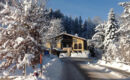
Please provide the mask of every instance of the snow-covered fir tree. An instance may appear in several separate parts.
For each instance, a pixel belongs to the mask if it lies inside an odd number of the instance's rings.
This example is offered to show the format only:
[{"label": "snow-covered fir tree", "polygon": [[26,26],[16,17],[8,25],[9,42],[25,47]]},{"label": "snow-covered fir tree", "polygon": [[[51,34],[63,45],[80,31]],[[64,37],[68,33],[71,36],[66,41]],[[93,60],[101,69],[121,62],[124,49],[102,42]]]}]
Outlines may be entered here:
[{"label": "snow-covered fir tree", "polygon": [[88,33],[87,28],[87,20],[85,20],[81,27],[81,37],[87,38],[87,34],[88,36],[87,31]]},{"label": "snow-covered fir tree", "polygon": [[116,32],[118,27],[119,27],[117,21],[115,17],[115,13],[114,13],[113,9],[111,9],[108,15],[108,19],[105,29],[105,36],[104,43],[104,47],[107,48],[107,46],[111,43],[112,43],[117,40],[117,36]]},{"label": "snow-covered fir tree", "polygon": [[0,62],[2,62],[0,65],[0,69],[8,69],[9,66],[9,70],[13,72],[15,69],[19,68],[23,69],[23,65],[25,64],[32,65],[39,63],[39,55],[43,52],[42,47],[42,40],[44,36],[42,36],[43,32],[47,30],[48,26],[49,23],[44,10],[45,10],[45,1],[41,0],[11,0],[13,1],[13,5],[12,6],[8,5],[8,2],[6,2],[6,4],[1,3],[1,6],[3,6],[3,8],[0,12],[0,22],[2,25],[0,28]]},{"label": "snow-covered fir tree", "polygon": [[[95,32],[95,30],[94,30],[96,26],[95,23],[96,22],[92,22],[94,21],[90,19],[92,18],[88,18],[87,23],[87,32],[86,30],[87,35],[87,39],[91,39]],[[93,25],[93,23],[94,23],[94,24]]]},{"label": "snow-covered fir tree", "polygon": [[113,9],[111,9],[108,15],[108,19],[105,29],[105,36],[103,44],[104,44],[104,48],[105,54],[103,55],[103,59],[111,60],[116,58],[115,54],[116,56],[116,54],[113,49],[115,49],[116,52],[117,48],[115,47],[117,47],[116,43],[118,40],[117,34],[117,30],[119,26],[115,17],[115,13],[114,13]]}]

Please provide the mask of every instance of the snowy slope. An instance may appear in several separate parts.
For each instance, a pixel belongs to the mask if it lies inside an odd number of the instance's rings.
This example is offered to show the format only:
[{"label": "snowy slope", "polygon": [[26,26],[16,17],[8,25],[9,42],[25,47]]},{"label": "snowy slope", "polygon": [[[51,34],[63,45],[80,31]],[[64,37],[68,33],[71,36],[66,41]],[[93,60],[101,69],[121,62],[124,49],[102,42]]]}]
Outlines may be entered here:
[{"label": "snowy slope", "polygon": [[111,62],[107,62],[105,61],[102,60],[98,61],[97,65],[98,64],[110,67],[114,68],[125,71],[130,73],[130,65],[122,64],[124,63],[114,62],[115,61]]},{"label": "snowy slope", "polygon": [[40,76],[38,77],[34,76],[34,72],[38,72],[40,74],[40,69],[40,65],[37,65],[35,69],[31,69],[33,68],[30,66],[27,67],[27,76],[26,77],[22,75],[22,71],[20,70],[15,70],[17,71],[13,74],[9,74],[8,71],[4,71],[3,73],[0,73],[0,78],[9,77],[10,78],[14,78],[14,80],[61,80],[62,70],[62,63],[59,59],[59,58],[53,55],[46,55],[48,56],[44,56],[43,59],[43,66],[42,67],[43,71],[42,75],[38,75]]}]

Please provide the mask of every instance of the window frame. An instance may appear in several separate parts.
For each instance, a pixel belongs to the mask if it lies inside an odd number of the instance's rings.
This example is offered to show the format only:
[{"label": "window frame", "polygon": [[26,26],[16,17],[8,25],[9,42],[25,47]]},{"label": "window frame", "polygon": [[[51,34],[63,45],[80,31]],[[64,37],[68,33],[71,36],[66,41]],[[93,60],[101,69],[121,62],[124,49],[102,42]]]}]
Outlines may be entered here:
[{"label": "window frame", "polygon": [[82,49],[82,45],[83,44],[79,43],[79,47],[77,48]]}]

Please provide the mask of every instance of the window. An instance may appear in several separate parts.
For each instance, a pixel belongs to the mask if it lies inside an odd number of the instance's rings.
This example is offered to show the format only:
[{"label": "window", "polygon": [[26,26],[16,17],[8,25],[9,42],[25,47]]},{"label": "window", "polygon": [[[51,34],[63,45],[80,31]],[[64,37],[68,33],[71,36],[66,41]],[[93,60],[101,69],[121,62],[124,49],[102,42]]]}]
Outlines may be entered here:
[{"label": "window", "polygon": [[76,44],[77,40],[76,39],[73,40]]},{"label": "window", "polygon": [[82,49],[82,44],[80,42],[79,47],[79,49]]},{"label": "window", "polygon": [[62,47],[65,48],[67,47],[65,43],[62,43]]},{"label": "window", "polygon": [[78,48],[77,44],[74,44],[74,49],[77,49]]}]

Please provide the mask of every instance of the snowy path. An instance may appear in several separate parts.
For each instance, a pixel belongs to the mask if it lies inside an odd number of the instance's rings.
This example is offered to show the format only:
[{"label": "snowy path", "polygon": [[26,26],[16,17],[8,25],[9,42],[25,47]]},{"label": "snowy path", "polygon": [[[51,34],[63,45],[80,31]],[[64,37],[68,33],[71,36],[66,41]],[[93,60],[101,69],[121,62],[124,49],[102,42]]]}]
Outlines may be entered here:
[{"label": "snowy path", "polygon": [[68,59],[63,59],[62,60],[64,63],[63,67],[64,65],[63,70],[63,79],[61,80],[86,80],[84,76],[81,74],[77,68],[77,66],[72,62]]},{"label": "snowy path", "polygon": [[100,66],[95,64],[87,64],[86,60],[87,61],[89,61],[85,59],[73,58],[74,59],[68,58],[63,59],[61,60],[65,63],[64,66],[64,75],[63,80],[130,80],[130,74],[122,71],[120,70],[115,69],[107,67]]}]

